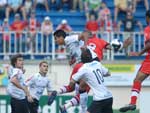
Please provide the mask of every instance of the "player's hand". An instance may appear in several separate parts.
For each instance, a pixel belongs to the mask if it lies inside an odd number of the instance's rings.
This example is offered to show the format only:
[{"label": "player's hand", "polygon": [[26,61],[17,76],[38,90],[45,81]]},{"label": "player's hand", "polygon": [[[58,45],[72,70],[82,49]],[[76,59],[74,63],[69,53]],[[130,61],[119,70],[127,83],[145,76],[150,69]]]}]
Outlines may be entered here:
[{"label": "player's hand", "polygon": [[72,65],[76,62],[76,60],[73,56],[69,61],[69,65],[71,66]]},{"label": "player's hand", "polygon": [[31,95],[27,96],[27,98],[28,102],[33,103],[31,102],[35,102],[34,101]]},{"label": "player's hand", "polygon": [[128,56],[139,56],[139,53],[137,52],[130,52],[129,51]]},{"label": "player's hand", "polygon": [[47,104],[50,105],[52,104],[55,99],[57,95],[57,91],[52,91],[51,95],[48,97],[48,101]]}]

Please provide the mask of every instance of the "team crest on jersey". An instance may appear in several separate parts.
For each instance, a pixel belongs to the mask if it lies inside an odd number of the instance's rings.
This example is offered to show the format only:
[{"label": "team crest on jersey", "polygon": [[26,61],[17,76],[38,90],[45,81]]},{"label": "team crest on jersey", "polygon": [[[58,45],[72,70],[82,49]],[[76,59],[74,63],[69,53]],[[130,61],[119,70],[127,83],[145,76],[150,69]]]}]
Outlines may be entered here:
[{"label": "team crest on jersey", "polygon": [[89,43],[88,47],[93,50],[95,50],[96,46],[94,43]]}]

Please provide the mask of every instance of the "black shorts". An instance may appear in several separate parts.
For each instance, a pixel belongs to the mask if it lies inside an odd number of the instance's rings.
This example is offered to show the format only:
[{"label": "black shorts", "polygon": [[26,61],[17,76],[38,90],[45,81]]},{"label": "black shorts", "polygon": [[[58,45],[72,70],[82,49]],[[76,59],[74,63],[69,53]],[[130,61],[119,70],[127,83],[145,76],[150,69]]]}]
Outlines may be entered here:
[{"label": "black shorts", "polygon": [[89,107],[87,111],[91,113],[113,113],[112,105],[113,103],[113,98],[108,98],[110,99],[107,99],[99,101],[93,101]]},{"label": "black shorts", "polygon": [[32,99],[35,100],[31,103],[32,102],[28,102],[28,105],[30,113],[38,113],[39,101],[36,99]]},{"label": "black shorts", "polygon": [[15,98],[11,97],[11,113],[29,113],[27,102],[27,100],[25,99],[20,100]]}]

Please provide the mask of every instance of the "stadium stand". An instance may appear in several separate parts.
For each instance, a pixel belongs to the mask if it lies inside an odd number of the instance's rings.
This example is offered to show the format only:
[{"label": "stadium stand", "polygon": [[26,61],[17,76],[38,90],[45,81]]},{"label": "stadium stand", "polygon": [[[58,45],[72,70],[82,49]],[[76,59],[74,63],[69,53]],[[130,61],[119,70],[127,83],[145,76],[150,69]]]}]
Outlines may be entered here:
[{"label": "stadium stand", "polygon": [[[57,9],[55,5],[52,6],[50,10],[50,12],[46,12],[44,7],[39,5],[36,9],[36,16],[38,21],[42,22],[44,19],[44,17],[48,16],[50,17],[52,22],[53,22],[54,30],[55,30],[57,25],[63,20],[61,19],[66,19],[73,29],[73,31],[78,31],[80,32],[84,30],[85,28],[86,21],[85,12],[83,11],[79,11],[77,8],[77,11],[73,12],[71,12],[70,13],[68,4],[65,4],[62,11],[61,12],[56,10]],[[134,13],[134,17],[135,19],[140,21],[143,25],[144,28],[146,25],[145,19],[142,17],[145,16],[145,13],[143,13],[146,9],[145,10],[144,2],[141,2],[137,4],[136,12]],[[106,3],[111,12],[112,16],[113,19],[114,17],[114,0],[107,0]],[[125,18],[125,17],[124,13],[119,13],[118,20]],[[135,48],[136,52],[139,45],[139,39],[138,41],[136,37],[135,39],[135,42],[136,44]],[[10,15],[9,23],[12,23],[14,19],[13,15]],[[139,29],[138,27],[135,27],[135,30],[136,32],[140,30]],[[38,36],[38,40],[40,40],[41,35],[39,33]],[[13,40],[14,34],[11,34],[12,38],[10,39]],[[40,42],[37,47],[40,48],[41,46]],[[121,54],[121,59],[124,58],[123,54],[122,56]],[[120,37],[121,41],[123,37],[121,35]],[[0,53],[1,52],[4,50],[0,49]],[[144,46],[142,45],[140,45],[140,48]],[[14,46],[14,43],[12,43],[12,46]],[[13,53],[14,49],[13,51],[11,47],[11,50]],[[1,23],[2,23],[2,19],[0,22]],[[149,0],[149,4],[150,2],[150,0]],[[41,41],[37,41],[39,42]],[[143,43],[143,40],[142,41]]]}]

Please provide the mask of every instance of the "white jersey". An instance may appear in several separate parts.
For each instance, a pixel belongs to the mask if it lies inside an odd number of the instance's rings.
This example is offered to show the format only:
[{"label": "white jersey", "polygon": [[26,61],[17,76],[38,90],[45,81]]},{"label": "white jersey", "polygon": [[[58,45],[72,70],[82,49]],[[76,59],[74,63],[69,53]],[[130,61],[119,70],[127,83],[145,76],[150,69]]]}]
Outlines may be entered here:
[{"label": "white jersey", "polygon": [[105,75],[108,71],[108,69],[103,66],[102,65],[101,63],[97,61],[93,61],[93,62],[83,64],[83,65],[76,74],[72,76],[73,78],[73,80],[77,81],[81,79],[83,79],[89,86],[92,89],[93,93],[93,99],[94,101],[98,101],[110,98],[112,97],[111,91],[110,93],[109,90],[105,87],[104,82],[103,75]]},{"label": "white jersey", "polygon": [[[65,39],[66,48],[69,53],[70,57],[72,57],[76,59],[76,63],[80,62],[81,60],[81,47],[84,46],[84,41],[78,39],[78,35],[69,35],[71,36],[67,36]],[[92,57],[93,59],[97,57],[96,53],[90,48],[87,46],[87,47],[90,51],[92,55]]]},{"label": "white jersey", "polygon": [[39,73],[36,74],[30,78],[26,81],[26,85],[29,87],[29,91],[32,97],[37,99],[38,100],[39,100],[43,93],[45,88],[47,88],[48,93],[49,92],[52,91],[51,85],[50,81],[47,76],[43,76]]},{"label": "white jersey", "polygon": [[[21,99],[19,100],[24,99],[25,99],[25,95],[26,96],[24,91],[23,90],[16,87],[13,83],[9,82],[7,89],[8,94],[17,99]],[[21,86],[25,86],[25,82],[24,75],[21,69],[15,68],[11,68],[11,72],[9,74],[9,80],[10,80],[15,76],[16,76]]]},{"label": "white jersey", "polygon": [[81,61],[81,48],[84,44],[84,42],[83,41],[78,39],[78,35],[69,35],[71,36],[66,36],[65,41],[66,48],[68,53],[69,51],[70,58],[73,57],[75,58],[77,63]]}]

